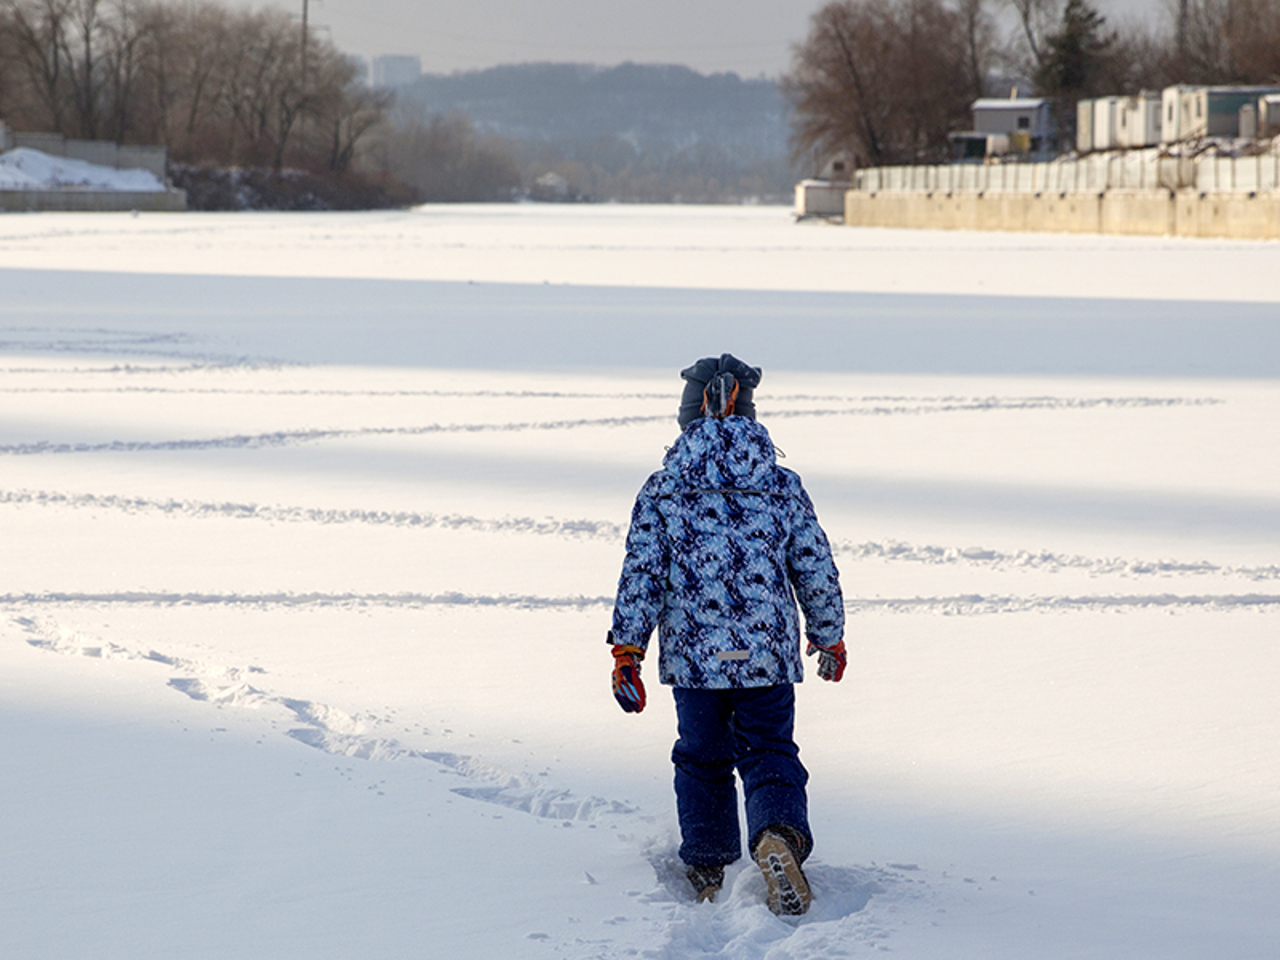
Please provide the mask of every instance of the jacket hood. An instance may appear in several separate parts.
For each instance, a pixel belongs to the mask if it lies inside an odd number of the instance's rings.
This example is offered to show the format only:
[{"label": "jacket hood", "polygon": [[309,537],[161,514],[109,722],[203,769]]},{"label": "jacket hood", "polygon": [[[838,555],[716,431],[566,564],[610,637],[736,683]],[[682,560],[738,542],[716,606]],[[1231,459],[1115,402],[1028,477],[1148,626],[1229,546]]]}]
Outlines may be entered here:
[{"label": "jacket hood", "polygon": [[775,450],[767,430],[756,421],[740,416],[731,416],[723,419],[703,418],[694,421],[673,444],[664,459],[664,469],[688,487],[694,489],[731,489],[750,490],[767,488],[776,468]]}]

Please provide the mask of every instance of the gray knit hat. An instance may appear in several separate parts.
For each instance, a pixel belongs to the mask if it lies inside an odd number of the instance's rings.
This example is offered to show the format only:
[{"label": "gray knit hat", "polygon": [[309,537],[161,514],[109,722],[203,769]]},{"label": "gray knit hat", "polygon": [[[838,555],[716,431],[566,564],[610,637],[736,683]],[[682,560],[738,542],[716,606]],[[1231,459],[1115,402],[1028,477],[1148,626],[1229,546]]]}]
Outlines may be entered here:
[{"label": "gray knit hat", "polygon": [[726,353],[717,358],[703,358],[680,373],[686,382],[678,415],[679,424],[682,430],[695,420],[705,415],[720,417],[730,414],[756,419],[752,392],[761,380],[763,370],[748,365],[730,354]]}]

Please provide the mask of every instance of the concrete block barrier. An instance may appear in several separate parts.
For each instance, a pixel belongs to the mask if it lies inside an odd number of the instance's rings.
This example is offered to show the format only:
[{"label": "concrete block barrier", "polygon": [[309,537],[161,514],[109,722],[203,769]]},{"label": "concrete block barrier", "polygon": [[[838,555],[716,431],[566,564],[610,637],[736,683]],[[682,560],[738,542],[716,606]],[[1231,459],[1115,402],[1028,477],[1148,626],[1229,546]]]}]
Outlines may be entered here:
[{"label": "concrete block barrier", "polygon": [[1144,190],[1115,189],[1098,192],[955,192],[895,190],[849,190],[845,196],[845,223],[852,226],[1026,232],[1057,232],[1230,238],[1235,239],[1280,239],[1280,192],[1215,193],[1157,188]]}]

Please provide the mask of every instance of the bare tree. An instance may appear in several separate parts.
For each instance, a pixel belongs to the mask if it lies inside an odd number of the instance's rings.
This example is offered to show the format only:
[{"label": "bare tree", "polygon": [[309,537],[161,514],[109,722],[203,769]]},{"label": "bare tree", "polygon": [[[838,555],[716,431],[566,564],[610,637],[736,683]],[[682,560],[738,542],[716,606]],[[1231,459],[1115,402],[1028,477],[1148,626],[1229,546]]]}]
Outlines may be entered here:
[{"label": "bare tree", "polygon": [[968,94],[974,100],[987,94],[988,74],[995,62],[1003,56],[995,21],[988,11],[985,0],[958,0],[957,9],[964,43],[963,59],[969,87]]},{"label": "bare tree", "polygon": [[[372,89],[349,80],[340,89],[334,84],[326,84],[327,94],[317,100],[314,109],[316,128],[322,139],[327,142],[327,165],[330,172],[341,173],[350,168],[360,142],[386,120],[387,112],[394,101],[394,92],[383,89]],[[342,75],[351,76],[354,72],[348,64]]]},{"label": "bare tree", "polygon": [[100,0],[69,0],[68,7],[67,28],[60,36],[64,59],[73,67],[69,72],[72,110],[76,119],[77,136],[87,139],[96,139],[99,131],[103,102],[102,93],[102,63],[95,46],[101,35],[103,24],[100,15]]},{"label": "bare tree", "polygon": [[1239,27],[1236,43],[1237,52],[1236,61],[1240,77],[1246,83],[1280,83],[1280,0],[1242,0],[1242,15],[1237,22]]},{"label": "bare tree", "polygon": [[22,124],[67,134],[67,94],[71,64],[67,61],[65,36],[70,18],[70,0],[3,0],[7,21],[6,54],[12,65],[12,75],[17,89],[11,115]]},{"label": "bare tree", "polygon": [[794,105],[792,147],[797,158],[811,151],[820,155],[848,151],[863,165],[879,165],[886,160],[885,130],[888,96],[881,78],[890,54],[883,41],[882,11],[867,4],[834,3],[820,9],[812,18],[809,36],[793,53],[792,69],[783,79],[783,90]]},{"label": "bare tree", "polygon": [[278,171],[282,167],[299,123],[313,102],[319,99],[312,75],[303,81],[299,27],[284,13],[269,9],[232,21],[226,40],[232,53],[221,66],[220,99],[236,126],[242,152],[251,163],[266,163]]},{"label": "bare tree", "polygon": [[1060,23],[1063,0],[1008,0],[1017,17],[1026,49],[1027,57],[1024,67],[1029,76],[1044,69],[1044,63],[1047,55],[1046,40],[1048,36]]},{"label": "bare tree", "polygon": [[1180,81],[1196,83],[1263,83],[1280,82],[1280,0],[1184,0],[1178,10],[1178,26],[1180,33],[1177,66]]},{"label": "bare tree", "polygon": [[947,155],[946,133],[968,125],[969,108],[989,68],[988,26],[979,3],[969,8],[967,17],[935,0],[838,0],[819,10],[812,19],[809,36],[793,53],[792,70],[783,78],[783,89],[793,104],[793,155],[850,153],[858,164],[931,162]]},{"label": "bare tree", "polygon": [[114,0],[114,15],[105,22],[102,31],[102,66],[106,111],[106,135],[117,142],[123,142],[136,132],[140,132],[143,139],[153,139],[158,131],[153,113],[149,108],[153,99],[146,94],[145,87],[152,76],[146,65],[159,53],[155,48],[156,8],[143,0]]}]

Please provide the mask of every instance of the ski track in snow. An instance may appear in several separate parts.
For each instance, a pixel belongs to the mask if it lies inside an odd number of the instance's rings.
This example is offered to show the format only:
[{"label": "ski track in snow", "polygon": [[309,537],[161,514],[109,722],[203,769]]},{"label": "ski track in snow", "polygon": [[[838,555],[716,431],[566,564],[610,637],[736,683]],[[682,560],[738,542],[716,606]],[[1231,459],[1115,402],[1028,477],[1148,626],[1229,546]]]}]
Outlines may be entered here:
[{"label": "ski track in snow", "polygon": [[[928,414],[977,411],[1080,410],[1221,405],[1227,401],[1212,397],[1059,397],[1051,396],[1003,397],[879,395],[807,394],[773,392],[760,410],[761,419],[815,416]],[[0,387],[0,394],[137,394],[307,397],[466,398],[501,399],[643,400],[670,404],[673,398],[669,392],[601,392],[541,390],[495,390],[267,388],[130,385],[73,387],[19,386]],[[133,365],[74,369],[28,367],[3,369],[8,374],[179,374],[222,370],[225,366],[194,364],[177,368]],[[845,405],[831,408],[788,409],[777,405],[820,402]],[[298,364],[269,364],[271,370]]]},{"label": "ski track in snow", "polygon": [[[132,376],[158,375],[177,376],[198,373],[220,372],[269,371],[298,367],[296,363],[287,362],[263,363],[251,362],[244,358],[226,362],[192,362],[180,365],[125,363],[85,367],[11,366],[0,368],[0,373],[8,375],[56,375],[60,377]],[[11,387],[0,388],[1,393],[129,393],[139,388],[127,387],[105,387],[95,386],[81,388]],[[194,391],[181,387],[174,392],[185,393]]]},{"label": "ski track in snow", "polygon": [[[670,412],[656,414],[546,421],[433,424],[394,427],[378,426],[342,429],[287,430],[196,439],[142,440],[115,440],[92,443],[43,441],[32,443],[0,445],[0,455],[18,456],[230,449],[252,449],[368,437],[413,436],[464,433],[560,431],[588,428],[624,428],[670,420]],[[1167,407],[1181,405],[1209,405],[1223,402],[1210,398],[1034,398],[1018,399],[980,398],[967,401],[848,407],[842,408],[762,411],[761,416],[768,419],[787,419],[846,416],[882,416],[991,411],[1116,409],[1126,407]]]},{"label": "ski track in snow", "polygon": [[600,520],[509,517],[497,519],[451,514],[405,511],[349,510],[167,500],[87,494],[65,494],[56,492],[0,491],[0,504],[111,510],[134,514],[152,514],[200,519],[258,520],[273,523],[309,523],[323,525],[354,524],[415,529],[437,528],[492,533],[516,533],[622,541],[626,529],[615,523]]},{"label": "ski track in snow", "polygon": [[313,592],[301,593],[282,592],[249,594],[154,591],[123,591],[119,592],[56,592],[17,594],[0,594],[0,606],[110,605],[171,607],[193,606],[251,607],[261,609],[286,608],[323,608],[354,609],[371,607],[417,609],[440,606],[467,607],[494,607],[534,610],[564,609],[579,610],[612,606],[613,596],[548,597],[529,595],[481,595],[446,592],[437,594],[403,593],[394,594],[330,593]]},{"label": "ski track in snow", "polygon": [[[104,395],[117,394],[219,396],[378,398],[431,398],[498,399],[649,400],[669,403],[672,398],[668,394],[624,392],[607,394],[584,392],[522,390],[449,390],[369,389],[359,390],[343,389],[178,387],[141,386],[91,387],[0,387],[0,393],[18,394],[65,395],[85,394]],[[35,373],[44,371],[28,368],[21,371],[0,371],[10,373],[18,372]],[[147,373],[151,370],[138,367],[137,372]]]},{"label": "ski track in snow", "polygon": [[[204,593],[168,591],[60,592],[0,594],[0,607],[52,607],[74,605],[178,607],[213,607],[271,609],[305,608],[360,609],[375,608],[420,609],[442,606],[508,608],[529,611],[611,609],[614,596],[576,596],[492,595],[446,592],[437,594],[323,593]],[[852,614],[880,612],[936,614],[966,616],[1036,612],[1119,612],[1149,609],[1280,612],[1280,594],[1160,594],[1061,596],[1006,596],[973,594],[904,598],[874,598],[846,597],[845,609]]]},{"label": "ski track in snow", "polygon": [[878,612],[971,616],[1033,612],[1123,612],[1133,610],[1164,609],[1170,611],[1199,609],[1220,612],[1247,610],[1262,612],[1280,612],[1280,595],[1253,594],[1237,595],[1181,595],[1165,593],[1140,595],[1052,596],[1004,596],[968,595],[904,598],[846,598],[845,609],[852,614]]},{"label": "ski track in snow", "polygon": [[[187,334],[105,329],[84,330],[61,328],[12,328],[0,328],[0,350],[13,353],[26,352],[57,354],[75,354],[123,355],[189,362],[186,369],[235,368],[272,368],[282,366],[282,361],[222,353],[206,353],[193,348],[196,340]],[[5,372],[32,372],[9,370]]]},{"label": "ski track in snow", "polygon": [[1280,565],[1246,567],[1214,564],[1206,561],[1150,560],[1127,558],[1095,558],[1044,551],[1001,551],[977,547],[964,548],[921,545],[892,541],[856,543],[841,541],[832,544],[837,555],[865,561],[909,562],[938,565],[964,566],[999,570],[1016,569],[1041,571],[1051,573],[1074,570],[1096,577],[1114,576],[1123,577],[1216,576],[1254,581],[1280,580]]},{"label": "ski track in snow", "polygon": [[[100,510],[196,519],[226,519],[275,523],[331,525],[362,525],[423,530],[435,528],[489,534],[519,534],[623,542],[627,527],[610,521],[583,518],[523,517],[486,518],[466,515],[408,511],[388,511],[259,505],[250,503],[184,501],[91,494],[68,494],[56,491],[0,490],[0,505]],[[891,540],[862,542],[834,541],[832,546],[838,556],[860,562],[908,562],[932,565],[963,566],[996,570],[1079,571],[1092,576],[1146,577],[1213,576],[1254,581],[1280,580],[1280,565],[1238,567],[1202,561],[1148,560],[1129,558],[1095,558],[1042,551],[1000,551],[986,548],[912,544]]]},{"label": "ski track in snow", "polygon": [[236,435],[203,439],[184,439],[157,441],[109,441],[97,443],[64,443],[43,442],[0,446],[0,455],[15,455],[67,454],[203,450],[210,449],[250,449],[376,436],[420,436],[436,434],[502,432],[554,431],[587,427],[619,427],[671,419],[669,414],[657,415],[515,423],[431,424],[406,427],[370,427],[351,429],[318,429],[295,431],[280,431],[250,435]]}]

